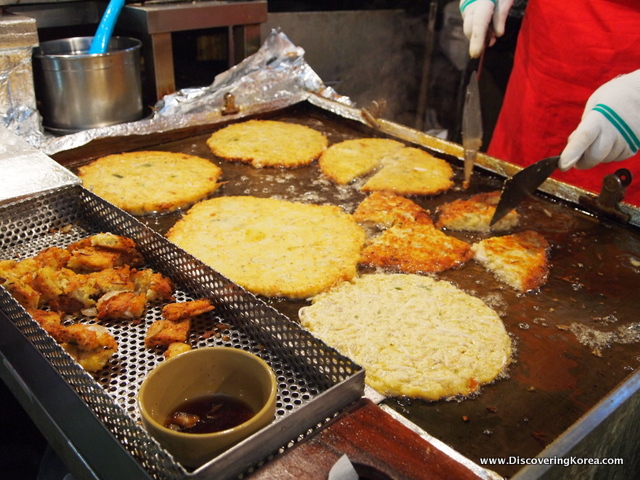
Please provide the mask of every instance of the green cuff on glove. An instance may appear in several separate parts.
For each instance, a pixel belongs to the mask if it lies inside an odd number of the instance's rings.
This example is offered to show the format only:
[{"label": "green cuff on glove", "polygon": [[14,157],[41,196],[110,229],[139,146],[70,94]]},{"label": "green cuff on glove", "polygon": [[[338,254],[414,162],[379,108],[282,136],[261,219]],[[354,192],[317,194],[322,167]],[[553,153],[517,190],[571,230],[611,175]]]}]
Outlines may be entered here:
[{"label": "green cuff on glove", "polygon": [[[468,6],[478,0],[467,0],[463,2],[460,7],[460,11],[463,12]],[[496,0],[490,0],[494,5],[496,4]]]},{"label": "green cuff on glove", "polygon": [[623,119],[612,109],[608,106],[603,104],[597,104],[592,109],[604,115],[614,126],[617,129],[628,144],[631,151],[635,154],[640,148],[640,141],[636,135]]}]

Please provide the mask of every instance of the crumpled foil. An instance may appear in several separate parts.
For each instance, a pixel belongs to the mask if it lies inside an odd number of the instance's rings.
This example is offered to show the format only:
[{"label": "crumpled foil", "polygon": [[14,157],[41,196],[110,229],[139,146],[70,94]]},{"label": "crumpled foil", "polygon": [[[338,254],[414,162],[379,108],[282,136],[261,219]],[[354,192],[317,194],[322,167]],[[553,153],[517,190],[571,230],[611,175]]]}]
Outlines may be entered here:
[{"label": "crumpled foil", "polygon": [[[304,50],[294,45],[284,33],[274,28],[270,33],[258,51],[230,69],[218,75],[209,87],[184,89],[164,97],[153,108],[153,115],[149,118],[138,121],[82,131],[61,136],[55,136],[41,129],[38,135],[30,135],[26,138],[32,145],[49,155],[81,146],[97,138],[158,133],[187,127],[214,123],[270,111],[296,104],[306,99],[313,94],[350,107],[354,104],[348,97],[342,96],[326,85],[304,60]],[[233,95],[238,111],[232,114],[224,112],[227,94]]]}]

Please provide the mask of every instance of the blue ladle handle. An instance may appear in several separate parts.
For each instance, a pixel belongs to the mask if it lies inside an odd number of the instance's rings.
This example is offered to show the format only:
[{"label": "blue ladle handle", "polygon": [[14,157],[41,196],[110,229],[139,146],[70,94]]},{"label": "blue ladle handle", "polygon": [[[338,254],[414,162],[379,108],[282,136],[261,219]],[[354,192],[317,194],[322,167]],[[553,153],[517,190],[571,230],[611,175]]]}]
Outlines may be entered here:
[{"label": "blue ladle handle", "polygon": [[114,29],[115,24],[122,9],[125,3],[125,0],[110,0],[108,5],[99,24],[91,45],[89,50],[89,54],[101,54],[106,52]]}]

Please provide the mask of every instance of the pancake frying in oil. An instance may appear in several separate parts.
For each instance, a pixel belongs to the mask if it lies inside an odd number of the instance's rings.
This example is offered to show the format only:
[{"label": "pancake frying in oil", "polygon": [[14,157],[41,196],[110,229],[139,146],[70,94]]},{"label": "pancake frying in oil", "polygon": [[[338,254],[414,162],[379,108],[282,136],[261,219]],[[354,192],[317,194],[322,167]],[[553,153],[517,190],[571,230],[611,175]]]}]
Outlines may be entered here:
[{"label": "pancake frying in oil", "polygon": [[208,146],[215,155],[226,160],[247,163],[257,168],[270,167],[294,168],[308,165],[320,156],[327,146],[328,142],[326,137],[320,132],[307,126],[280,121],[268,120],[249,120],[244,122],[229,125],[213,133],[206,142]]},{"label": "pancake frying in oil", "polygon": [[511,360],[511,340],[498,314],[479,299],[466,293],[449,283],[424,276],[407,274],[370,274],[341,284],[313,298],[311,305],[300,309],[299,316],[302,325],[328,344],[364,367],[366,372],[365,382],[380,393],[389,396],[418,398],[430,401],[473,394],[483,385],[492,382],[504,372]]},{"label": "pancake frying in oil", "polygon": [[219,187],[218,180],[222,174],[222,170],[209,160],[188,154],[158,151],[139,151],[111,155],[100,158],[89,164],[79,168],[78,174],[86,188],[133,215],[142,215],[154,213],[166,213],[186,208],[210,195]]},{"label": "pancake frying in oil", "polygon": [[298,299],[310,297],[336,284],[354,277],[365,235],[363,230],[352,217],[336,206],[323,206],[247,196],[213,198],[195,205],[166,235],[170,240],[250,292],[270,297],[284,297]]}]

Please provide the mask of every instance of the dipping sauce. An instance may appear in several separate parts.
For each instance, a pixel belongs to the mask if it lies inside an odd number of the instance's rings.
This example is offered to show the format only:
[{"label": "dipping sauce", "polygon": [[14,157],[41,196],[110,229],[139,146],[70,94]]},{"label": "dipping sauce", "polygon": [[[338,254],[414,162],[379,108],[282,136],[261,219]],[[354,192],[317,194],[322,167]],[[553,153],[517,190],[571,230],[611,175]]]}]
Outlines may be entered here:
[{"label": "dipping sauce", "polygon": [[204,434],[218,432],[235,427],[252,418],[256,414],[244,401],[232,396],[221,394],[212,394],[198,397],[185,401],[172,410],[164,424],[165,427],[184,433]]}]

